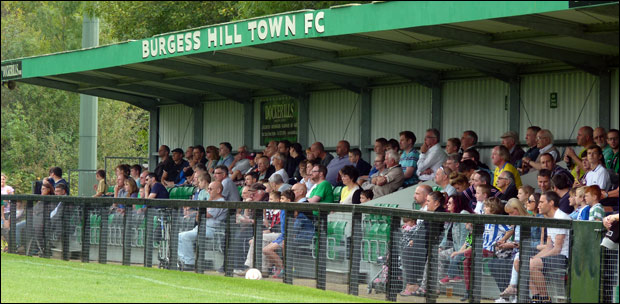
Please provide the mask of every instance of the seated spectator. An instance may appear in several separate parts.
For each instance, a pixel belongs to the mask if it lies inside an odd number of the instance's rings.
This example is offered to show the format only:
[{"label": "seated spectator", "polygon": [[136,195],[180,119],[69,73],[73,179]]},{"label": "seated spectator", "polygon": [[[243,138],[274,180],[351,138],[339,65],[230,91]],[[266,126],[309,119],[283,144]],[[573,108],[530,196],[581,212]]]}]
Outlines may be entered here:
[{"label": "seated spectator", "polygon": [[136,164],[130,167],[130,177],[133,178],[138,188],[140,188],[142,185],[143,184],[139,181],[141,180],[142,166]]},{"label": "seated spectator", "polygon": [[528,200],[531,195],[535,192],[534,188],[528,185],[524,185],[518,189],[517,197],[522,204],[523,206],[527,206]]},{"label": "seated spectator", "polygon": [[385,162],[386,169],[376,177],[363,185],[363,189],[372,189],[374,193],[374,197],[377,198],[393,192],[395,191],[403,184],[404,178],[403,170],[399,164],[399,155],[395,152],[391,151],[386,153]]},{"label": "seated spectator", "polygon": [[552,190],[551,187],[551,171],[550,171],[546,169],[540,169],[537,175],[537,184],[540,191],[540,193],[545,193]]},{"label": "seated spectator", "polygon": [[138,188],[135,182],[132,178],[126,178],[124,182],[124,187],[126,198],[137,198],[138,196]]},{"label": "seated spectator", "polygon": [[460,154],[464,154],[466,152],[471,150],[475,150],[478,142],[478,136],[475,132],[471,130],[466,130],[463,134],[460,140],[461,142],[461,147],[459,151]]},{"label": "seated spectator", "polygon": [[326,178],[334,187],[340,184],[338,177],[339,177],[338,173],[344,166],[351,165],[351,163],[348,157],[350,148],[349,141],[342,140],[338,142],[336,153],[337,157],[333,158],[327,166],[327,173]]},{"label": "seated spectator", "polygon": [[571,188],[569,192],[570,198],[569,196],[570,205],[575,209],[569,216],[574,220],[582,220],[589,221],[589,212],[590,206],[586,204],[585,199],[585,187],[581,187],[577,188]]},{"label": "seated spectator", "polygon": [[[158,155],[161,160],[155,169],[154,173],[159,181],[165,180],[166,176],[164,176],[165,171],[172,171],[173,161],[170,157],[170,148],[166,145],[161,145],[158,151]],[[117,177],[119,174],[117,171]]]},{"label": "seated spectator", "polygon": [[160,183],[159,183],[155,174],[153,173],[147,173],[145,188],[144,190],[145,198],[152,199],[169,199],[169,194],[165,187]]},{"label": "seated spectator", "polygon": [[476,191],[475,196],[477,201],[475,206],[474,213],[477,214],[484,214],[485,211],[484,206],[485,206],[484,202],[488,200],[488,199],[492,197],[491,194],[492,186],[487,184],[479,184],[479,185],[475,187]]},{"label": "seated spectator", "polygon": [[231,180],[236,181],[241,180],[244,175],[247,171],[251,169],[249,154],[247,150],[247,146],[244,145],[238,148],[238,153],[234,157],[232,162],[229,167],[229,172],[231,172]]},{"label": "seated spectator", "polygon": [[206,156],[205,147],[201,145],[197,145],[193,147],[192,152],[192,159],[194,159],[197,163],[201,163],[206,166],[208,159],[204,156]]},{"label": "seated spectator", "polygon": [[342,168],[339,173],[342,181],[344,185],[341,192],[340,200],[340,204],[360,204],[360,199],[361,189],[356,182],[357,178],[359,174],[357,170],[354,166],[350,165]]},{"label": "seated spectator", "polygon": [[273,174],[269,179],[270,184],[272,189],[282,192],[291,188],[292,186],[289,184],[284,182],[283,177],[279,174]]},{"label": "seated spectator", "polygon": [[552,177],[553,190],[561,197],[559,207],[564,213],[569,214],[573,212],[574,208],[570,204],[569,198],[570,196],[569,192],[571,188],[571,183],[567,176],[563,175],[557,175]]},{"label": "seated spectator", "polygon": [[241,200],[239,192],[237,187],[232,180],[228,175],[228,167],[224,165],[220,165],[215,168],[214,175],[214,179],[222,184],[223,189],[221,195],[224,197],[225,201],[232,202],[237,202]]},{"label": "seated spectator", "polygon": [[[499,224],[485,224],[485,229],[483,234],[482,257],[485,258],[494,256],[494,250],[497,242],[504,242],[511,235],[507,235],[507,233],[510,229],[507,225]],[[464,296],[462,300],[465,300],[469,298],[469,294],[471,290],[470,279],[472,250],[471,248],[464,253],[465,259],[463,262],[465,284],[467,292]],[[504,214],[504,206],[498,198],[489,198],[484,203],[484,214],[492,215],[490,214],[500,215]]]},{"label": "seated spectator", "polygon": [[315,181],[316,179],[315,185],[310,192],[308,199],[309,203],[334,203],[333,193],[333,189],[330,182],[325,180],[325,177],[327,173],[327,168],[320,164],[318,164],[313,166],[312,172],[312,176]]},{"label": "seated spectator", "polygon": [[[308,193],[314,187],[315,183],[316,182],[312,179],[313,175],[312,172],[314,165],[318,164],[319,163],[316,159],[314,160],[307,160],[306,164],[305,165],[305,173],[301,181],[299,182],[305,184],[308,191]],[[300,173],[301,171],[301,165],[300,163]]]},{"label": "seated spectator", "polygon": [[249,187],[251,186],[258,181],[257,175],[253,173],[248,173],[244,175],[244,185]]},{"label": "seated spectator", "polygon": [[[569,251],[569,246],[570,238],[568,229],[551,228],[547,228],[547,241],[543,250],[530,259],[530,291],[532,295],[532,301],[537,301],[540,303],[550,303],[551,301],[548,295],[546,284],[543,272],[548,273],[556,269],[561,270],[566,269]],[[565,219],[570,220],[570,217],[559,209],[559,203],[560,197],[554,192],[550,191],[541,195],[539,207],[540,211],[546,218]]]},{"label": "seated spectator", "polygon": [[593,136],[594,143],[596,143],[600,148],[601,146],[603,156],[605,163],[606,164],[609,160],[613,158],[614,154],[613,150],[609,144],[607,142],[607,131],[602,127],[598,127],[594,129]]},{"label": "seated spectator", "polygon": [[549,130],[545,129],[541,129],[537,134],[536,138],[537,142],[537,147],[539,151],[538,159],[531,159],[525,156],[522,160],[523,163],[536,170],[540,170],[541,168],[540,160],[539,159],[542,154],[546,153],[550,153],[553,157],[556,163],[560,160],[560,154],[556,147],[553,144],[553,135]]},{"label": "seated spectator", "polygon": [[467,190],[470,185],[468,180],[466,176],[464,174],[456,173],[458,172],[453,172],[450,176],[450,185],[454,187],[457,192],[457,193],[461,194],[465,191]]},{"label": "seated spectator", "polygon": [[272,163],[275,171],[274,172],[270,177],[270,179],[274,175],[280,175],[283,181],[287,182],[288,184],[289,177],[285,169],[286,165],[286,155],[278,152],[272,158]]},{"label": "seated spectator", "polygon": [[568,168],[571,169],[571,173],[575,179],[579,179],[586,173],[582,164],[582,160],[587,156],[587,148],[592,145],[595,145],[593,138],[593,129],[588,126],[584,126],[579,129],[577,136],[577,144],[582,147],[583,147],[578,156],[573,149],[569,147],[566,148],[565,153],[564,161],[566,162]]},{"label": "seated spectator", "polygon": [[399,141],[393,138],[388,141],[388,144],[385,151],[391,150],[396,152],[399,154],[402,152],[401,149]]},{"label": "seated spectator", "polygon": [[[192,230],[179,233],[178,240],[178,257],[181,268],[192,268],[195,264],[195,256],[194,245],[197,237],[198,225]],[[206,221],[205,238],[213,238],[216,229],[220,228],[222,222],[225,220],[228,213],[226,208],[207,208],[206,216]],[[213,201],[226,201],[222,195],[223,186],[219,181],[214,181],[207,185],[207,178],[204,176],[208,173],[203,173],[198,179],[200,188],[204,189],[205,186],[209,194],[208,200]]]},{"label": "seated spectator", "polygon": [[458,166],[458,172],[464,174],[467,179],[470,180],[473,178],[473,175],[478,169],[479,168],[475,161],[471,159],[467,159],[461,161]]},{"label": "seated spectator", "polygon": [[557,175],[565,175],[568,179],[571,185],[573,184],[575,180],[573,175],[567,170],[557,165],[553,159],[552,155],[548,153],[543,153],[545,154],[540,155],[539,159],[540,161],[541,169],[546,169],[551,171],[551,176],[552,178]]},{"label": "seated spectator", "polygon": [[[295,170],[298,163],[294,163],[292,157],[290,153],[291,143],[289,140],[284,139],[284,140],[278,142],[277,148],[278,152],[279,153],[284,154],[284,160],[285,168],[284,168],[286,173],[289,178],[293,178],[294,176]],[[285,182],[288,183],[288,179],[286,179]]]},{"label": "seated spectator", "polygon": [[452,170],[448,168],[440,167],[439,167],[436,172],[434,179],[438,186],[441,187],[441,192],[445,193],[449,196],[455,195],[458,191],[451,185],[450,184],[450,180],[449,176],[452,172]]},{"label": "seated spectator", "polygon": [[447,155],[454,154],[459,154],[459,151],[461,147],[461,143],[460,139],[456,138],[450,138],[446,141],[446,145],[445,152]]},{"label": "seated spectator", "polygon": [[438,168],[443,164],[447,157],[447,155],[441,148],[439,144],[440,140],[440,132],[436,129],[428,129],[425,134],[424,143],[421,147],[420,151],[421,153],[417,165],[416,175],[417,175],[420,181],[432,180]]},{"label": "seated spectator", "polygon": [[494,173],[494,179],[493,186],[497,187],[498,178],[501,173],[507,171],[513,173],[516,188],[515,189],[522,186],[521,178],[518,172],[514,166],[509,162],[510,158],[510,154],[507,148],[503,146],[497,146],[493,149],[491,157],[493,163],[496,167]]},{"label": "seated spectator", "polygon": [[357,169],[360,175],[368,175],[371,169],[371,165],[363,159],[361,157],[361,153],[360,149],[356,148],[353,148],[349,153],[349,160],[352,165]]},{"label": "seated spectator", "polygon": [[315,142],[315,143],[311,145],[311,153],[313,154],[314,158],[319,159],[321,165],[327,167],[331,161],[334,157],[329,153],[326,152],[322,143],[320,142]]},{"label": "seated spectator", "polygon": [[184,168],[189,167],[189,162],[183,159],[184,152],[181,148],[177,148],[172,151],[172,164],[169,168],[164,168],[164,172],[162,176],[162,184],[167,187],[172,187],[180,181],[180,176],[184,169]]},{"label": "seated spectator", "polygon": [[584,198],[587,205],[590,206],[589,216],[588,221],[602,221],[605,216],[605,212],[604,209],[600,203],[601,193],[601,189],[597,185],[593,185],[585,188],[585,194]]},{"label": "seated spectator", "polygon": [[[539,193],[533,193],[528,199],[528,203],[526,204],[526,208],[529,214],[535,217],[544,217],[544,215],[539,213],[539,205],[541,194]],[[538,251],[538,247],[541,243],[544,244],[545,240],[544,236],[545,236],[542,232],[544,228],[537,226],[532,226],[531,229],[532,248],[536,248]]]},{"label": "seated spectator", "polygon": [[[411,238],[407,244],[402,250],[401,256],[403,263],[403,267],[405,270],[406,287],[400,294],[403,296],[410,296],[417,292],[420,287],[427,259],[427,247],[431,231],[435,233],[443,231],[443,223],[434,221],[422,221],[417,231]],[[431,193],[427,197],[427,212],[445,212],[444,206],[445,198],[441,192],[436,191]],[[387,154],[389,159],[390,153]]]},{"label": "seated spectator", "polygon": [[309,147],[305,150],[306,154],[306,159],[309,161],[315,160],[316,158],[310,147]]},{"label": "seated spectator", "polygon": [[295,202],[306,203],[308,202],[306,196],[307,190],[306,186],[302,183],[298,183],[294,185],[293,185],[291,189],[295,195],[295,199],[294,200]]},{"label": "seated spectator", "polygon": [[360,194],[360,203],[365,203],[372,200],[374,197],[374,193],[370,190],[362,190]]},{"label": "seated spectator", "polygon": [[[287,161],[287,166],[290,170],[291,167],[293,171],[292,174],[289,174],[289,177],[294,178],[298,181],[302,179],[301,171],[299,166],[302,161],[306,160],[306,158],[303,154],[302,146],[298,143],[293,143],[289,150],[289,154],[291,158],[291,162],[290,165]],[[305,170],[305,165],[304,168]]]},{"label": "seated spectator", "polygon": [[51,185],[55,188],[58,183],[65,184],[67,191],[67,195],[70,195],[70,191],[69,186],[65,179],[63,178],[62,177],[63,172],[61,168],[59,167],[51,167],[49,171],[49,176],[48,180]]},{"label": "seated spectator", "polygon": [[106,178],[106,174],[105,170],[97,170],[96,173],[96,180],[98,181],[95,195],[92,196],[95,197],[100,197],[104,196],[107,190],[107,187],[105,179]]},{"label": "seated spectator", "polygon": [[508,131],[501,136],[502,141],[502,145],[508,149],[510,156],[509,162],[516,168],[517,163],[523,158],[525,152],[519,145],[519,137],[517,132],[513,131]]},{"label": "seated spectator", "polygon": [[[403,186],[407,187],[418,183],[418,177],[416,174],[418,167],[418,162],[420,155],[418,151],[414,149],[414,146],[416,141],[416,137],[414,133],[410,131],[401,131],[400,134],[400,147],[403,151],[399,162],[404,174]],[[386,159],[387,162],[387,156]]]},{"label": "seated spectator", "polygon": [[[440,278],[444,274],[446,275],[438,281],[443,285],[453,282],[458,282],[462,281],[462,274],[458,274],[458,264],[462,260],[455,258],[467,248],[467,242],[466,240],[469,233],[465,223],[453,222],[455,223],[449,223],[449,229],[444,229],[444,231],[452,233],[451,234],[452,245],[449,245],[449,238],[447,233],[445,234],[443,239],[439,246],[440,248],[438,273]],[[466,199],[460,195],[452,195],[448,198],[447,209],[450,213],[461,214],[469,214],[473,213]]]},{"label": "seated spectator", "polygon": [[452,153],[454,154],[448,154],[446,160],[443,165],[443,166],[451,169],[453,173],[454,172],[457,172],[458,170],[461,158],[461,155],[457,153]]},{"label": "seated spectator", "polygon": [[598,185],[600,189],[605,191],[609,190],[610,186],[610,176],[608,171],[604,167],[602,151],[600,147],[596,145],[592,145],[587,148],[587,159],[590,165],[593,170],[589,171],[585,176],[586,182],[586,186]]},{"label": "seated spectator", "polygon": [[[386,150],[388,146],[388,140],[384,138],[379,138],[375,140],[374,148],[375,156],[380,155],[384,155]],[[376,173],[377,169],[375,166],[377,164],[373,164],[373,165],[370,171],[367,175],[370,176]],[[365,174],[361,175],[365,177]]]},{"label": "seated spectator", "polygon": [[225,165],[223,166],[230,167],[234,159],[231,153],[232,151],[232,147],[230,143],[226,142],[221,142],[220,145],[219,152],[220,158],[218,161],[216,166]]},{"label": "seated spectator", "polygon": [[[470,205],[472,209],[476,209],[476,205],[477,201],[475,194],[476,194],[476,187],[482,184],[486,184],[491,186],[491,197],[498,197],[501,195],[501,191],[491,185],[491,178],[488,172],[481,170],[479,170],[474,173],[470,179],[470,187],[466,190],[462,192],[469,201],[470,201]],[[482,206],[477,208],[479,209],[483,207]]]},{"label": "seated spectator", "polygon": [[518,192],[515,182],[514,177],[510,171],[503,171],[496,180],[498,180],[497,185],[502,193],[499,197],[502,200],[506,201],[512,198],[517,198]]},{"label": "seated spectator", "polygon": [[515,167],[519,170],[520,174],[526,174],[532,168],[528,164],[523,162],[524,159],[532,160],[536,160],[539,154],[539,150],[537,146],[537,141],[536,137],[538,132],[542,129],[537,126],[530,126],[527,130],[525,139],[527,144],[528,148],[524,155],[522,159],[518,161]]},{"label": "seated spectator", "polygon": [[256,157],[259,159],[256,161],[257,165],[257,169],[255,173],[259,174],[258,175],[258,180],[262,180],[267,179],[275,172],[275,168],[274,167],[270,165],[270,161],[268,157],[267,156],[263,156],[261,157]]},{"label": "seated spectator", "polygon": [[461,159],[461,163],[467,160],[472,160],[476,163],[477,167],[477,170],[483,170],[489,173],[491,177],[491,185],[494,181],[493,180],[493,173],[486,164],[480,161],[480,156],[479,152],[475,149],[470,149],[464,153]]},{"label": "seated spectator", "polygon": [[612,151],[612,155],[608,160],[606,157],[606,167],[611,170],[617,174],[620,173],[620,132],[616,129],[611,129],[607,134],[607,142],[609,146]]},{"label": "seated spectator", "polygon": [[[216,166],[220,159],[219,150],[217,147],[213,146],[210,146],[206,147],[206,158],[203,158],[204,163],[207,170],[212,175],[214,171]],[[195,150],[200,148],[200,146],[196,146]]]},{"label": "seated spectator", "polygon": [[[278,212],[271,212],[267,213],[264,209],[263,222],[263,226],[259,228],[262,230],[263,235],[261,248],[264,248],[275,240],[281,235],[280,218],[280,210],[274,210]],[[265,191],[267,190],[263,184],[259,183],[256,183],[250,186],[250,194],[251,196],[250,201],[275,201],[275,193],[273,197]],[[252,238],[249,242],[249,248],[245,263],[245,266],[252,267],[254,254],[254,239]],[[263,253],[262,259],[261,272],[266,275],[269,271],[269,261]]]},{"label": "seated spectator", "polygon": [[385,170],[385,154],[377,154],[374,160],[374,166],[373,168],[374,172],[371,170],[370,174],[358,177],[358,183],[361,187],[364,183],[372,179]]},{"label": "seated spectator", "polygon": [[267,145],[263,153],[265,157],[266,156],[267,156],[270,162],[272,165],[273,157],[277,152],[278,154],[278,141],[271,140]]},{"label": "seated spectator", "polygon": [[193,158],[193,151],[194,147],[193,146],[189,146],[185,151],[184,158],[185,156],[185,161],[186,159],[189,163]]}]

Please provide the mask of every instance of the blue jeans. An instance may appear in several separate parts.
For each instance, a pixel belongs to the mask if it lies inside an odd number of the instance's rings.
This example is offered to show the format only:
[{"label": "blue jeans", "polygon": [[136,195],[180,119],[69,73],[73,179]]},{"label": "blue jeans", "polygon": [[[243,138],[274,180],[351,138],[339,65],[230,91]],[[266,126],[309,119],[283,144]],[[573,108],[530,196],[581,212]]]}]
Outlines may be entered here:
[{"label": "blue jeans", "polygon": [[449,266],[447,275],[451,278],[453,278],[457,276],[463,277],[462,273],[460,272],[459,271],[459,264],[462,263],[462,262],[464,258],[464,254],[459,254],[449,259],[451,260],[450,261],[450,265]]},{"label": "blue jeans", "polygon": [[[181,262],[186,265],[195,265],[195,255],[194,244],[196,240],[197,236],[197,231],[198,227],[196,225],[192,230],[179,233],[178,242],[178,257]],[[206,238],[213,238],[214,236],[215,229],[211,227],[206,227]]]}]

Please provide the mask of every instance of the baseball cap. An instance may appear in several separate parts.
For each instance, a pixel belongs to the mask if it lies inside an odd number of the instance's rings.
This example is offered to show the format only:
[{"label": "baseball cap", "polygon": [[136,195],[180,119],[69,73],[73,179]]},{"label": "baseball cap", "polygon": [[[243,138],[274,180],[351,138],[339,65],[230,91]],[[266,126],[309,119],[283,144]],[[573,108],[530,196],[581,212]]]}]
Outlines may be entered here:
[{"label": "baseball cap", "polygon": [[514,131],[507,131],[509,132],[505,132],[501,137],[501,138],[505,138],[510,137],[514,139],[516,140],[514,141],[518,141],[518,134]]},{"label": "baseball cap", "polygon": [[176,153],[175,152],[183,154],[185,152],[181,149],[179,148],[175,148],[177,149],[172,150],[172,153]]}]

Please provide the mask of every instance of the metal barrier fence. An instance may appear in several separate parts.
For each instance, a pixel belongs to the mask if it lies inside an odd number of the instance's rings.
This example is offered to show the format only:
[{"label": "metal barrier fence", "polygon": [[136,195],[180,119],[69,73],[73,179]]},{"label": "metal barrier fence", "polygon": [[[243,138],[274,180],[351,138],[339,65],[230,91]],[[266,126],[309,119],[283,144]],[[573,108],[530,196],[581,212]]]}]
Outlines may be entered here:
[{"label": "metal barrier fence", "polygon": [[[493,215],[473,215],[411,211],[396,208],[398,204],[373,206],[327,204],[205,201],[67,197],[31,195],[3,195],[2,200],[11,202],[11,220],[8,235],[9,252],[90,262],[131,264],[229,276],[242,275],[249,268],[259,268],[265,277],[281,279],[284,283],[309,286],[391,301],[418,302],[456,301],[459,297],[470,302],[492,300],[525,302],[538,295],[547,296],[554,302],[610,301],[618,284],[617,251],[603,251],[600,246],[604,228],[600,223]],[[559,257],[536,260],[538,236],[546,233],[550,235],[566,233],[568,259]],[[19,221],[17,201],[25,202],[23,221]],[[510,249],[502,250],[495,245],[511,243]]]}]

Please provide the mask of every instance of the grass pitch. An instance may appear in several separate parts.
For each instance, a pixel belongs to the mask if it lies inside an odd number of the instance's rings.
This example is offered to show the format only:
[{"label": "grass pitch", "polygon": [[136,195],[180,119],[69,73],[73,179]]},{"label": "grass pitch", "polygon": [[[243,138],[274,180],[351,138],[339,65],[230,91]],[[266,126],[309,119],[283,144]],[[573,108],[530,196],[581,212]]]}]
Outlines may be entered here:
[{"label": "grass pitch", "polygon": [[351,296],[340,293],[265,281],[258,281],[165,270],[123,266],[73,262],[21,256],[2,253],[1,258],[1,302],[378,302],[374,300]]}]

